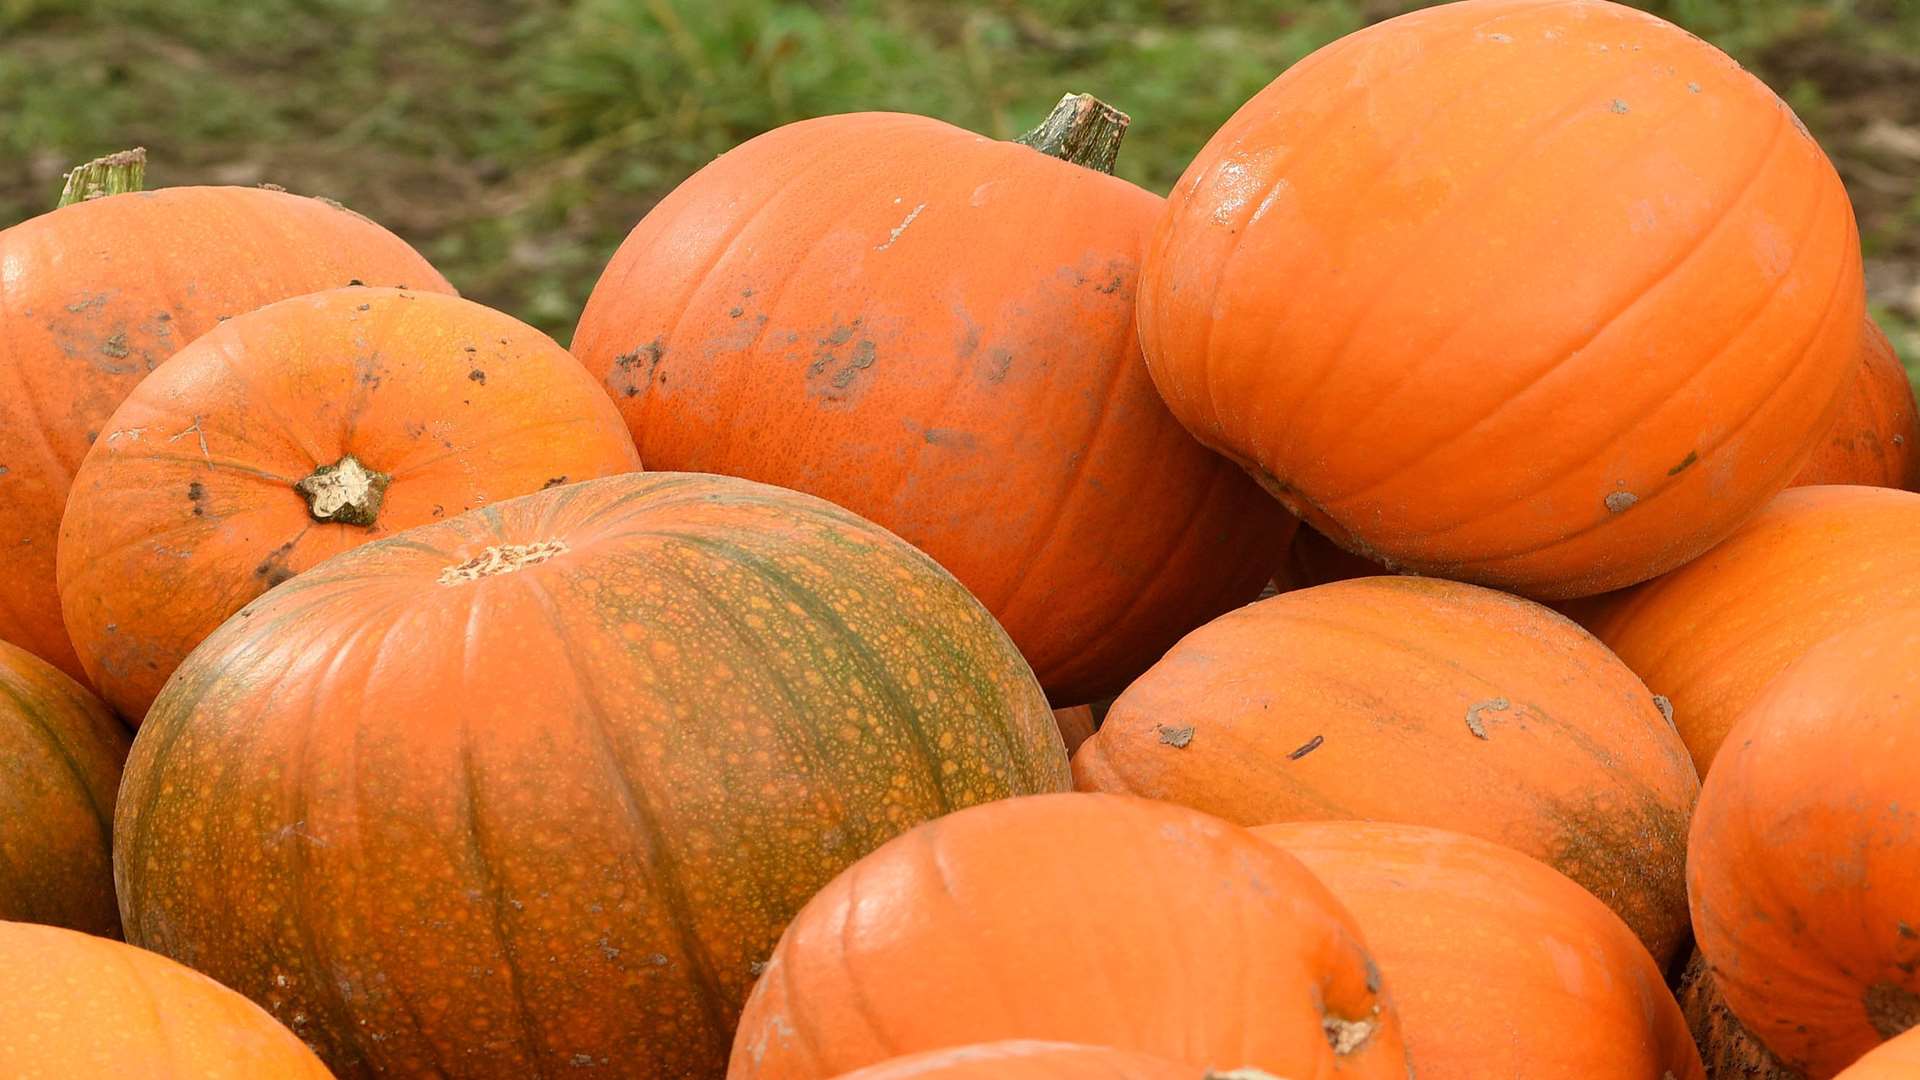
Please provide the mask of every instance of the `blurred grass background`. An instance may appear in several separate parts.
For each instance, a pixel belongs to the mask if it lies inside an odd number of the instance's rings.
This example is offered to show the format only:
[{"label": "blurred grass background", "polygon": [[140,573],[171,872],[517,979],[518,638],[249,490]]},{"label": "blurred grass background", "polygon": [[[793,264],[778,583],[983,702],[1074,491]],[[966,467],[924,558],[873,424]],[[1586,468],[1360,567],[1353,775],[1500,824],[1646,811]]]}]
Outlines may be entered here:
[{"label": "blurred grass background", "polygon": [[[603,263],[653,200],[718,153],[759,132],[800,117],[865,109],[916,111],[1002,138],[1024,131],[1067,89],[1094,92],[1134,115],[1119,172],[1161,193],[1235,107],[1291,63],[1335,37],[1423,4],[1392,0],[253,0],[0,0],[0,226],[49,208],[71,163],[138,144],[151,150],[150,184],[270,182],[337,199],[383,222],[420,247],[465,294],[520,316],[565,341]],[[1841,168],[1861,219],[1873,304],[1912,369],[1920,365],[1920,0],[1639,0],[1646,7],[1721,45],[1787,97]]]}]

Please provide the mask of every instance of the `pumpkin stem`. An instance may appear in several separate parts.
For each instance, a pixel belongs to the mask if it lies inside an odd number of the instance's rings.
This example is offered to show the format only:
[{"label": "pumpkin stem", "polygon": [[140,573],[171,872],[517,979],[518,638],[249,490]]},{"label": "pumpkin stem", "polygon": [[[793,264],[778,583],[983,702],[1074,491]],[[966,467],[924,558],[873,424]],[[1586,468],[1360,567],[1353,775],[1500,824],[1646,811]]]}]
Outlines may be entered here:
[{"label": "pumpkin stem", "polygon": [[76,167],[64,175],[64,186],[55,208],[61,208],[74,203],[116,194],[142,190],[146,165],[146,152],[144,148],[136,148],[100,157]]},{"label": "pumpkin stem", "polygon": [[349,453],[335,464],[318,466],[308,477],[294,484],[294,489],[306,498],[311,516],[318,521],[371,527],[375,522],[391,479],[389,475],[368,469]]},{"label": "pumpkin stem", "polygon": [[1108,174],[1113,173],[1122,140],[1130,122],[1130,116],[1088,94],[1070,93],[1065,95],[1041,123],[1015,141],[1067,162]]}]

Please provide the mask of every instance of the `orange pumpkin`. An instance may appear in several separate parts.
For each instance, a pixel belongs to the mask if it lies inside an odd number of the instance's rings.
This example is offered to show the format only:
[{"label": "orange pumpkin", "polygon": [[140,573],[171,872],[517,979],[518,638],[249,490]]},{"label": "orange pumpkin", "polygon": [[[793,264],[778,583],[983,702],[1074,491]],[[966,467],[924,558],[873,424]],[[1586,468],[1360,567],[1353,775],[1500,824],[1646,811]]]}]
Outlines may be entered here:
[{"label": "orange pumpkin", "polygon": [[[1191,1066],[1112,1048],[1029,1040],[1008,1041],[944,1048],[908,1056],[843,1074],[838,1080],[1208,1080],[1219,1075]],[[1243,1080],[1255,1080],[1250,1073]]]},{"label": "orange pumpkin", "polygon": [[1826,435],[1793,482],[1795,486],[1821,484],[1857,484],[1912,489],[1920,485],[1920,416],[1910,378],[1886,335],[1870,317],[1865,322],[1854,373],[1843,391],[1840,408]]},{"label": "orange pumpkin", "polygon": [[1258,827],[1253,832],[1301,860],[1353,914],[1394,990],[1409,1055],[1422,1080],[1480,1080],[1487,1077],[1578,1077],[1584,1080],[1701,1080],[1705,1074],[1681,1013],[1647,950],[1618,916],[1573,881],[1517,851],[1461,834],[1409,825],[1361,822],[1317,822]]},{"label": "orange pumpkin", "polygon": [[125,730],[97,699],[62,673],[30,653],[0,641],[0,920],[47,923],[101,935],[120,936],[119,914],[113,886],[110,850],[113,809],[129,739]]},{"label": "orange pumpkin", "polygon": [[1920,1024],[1920,878],[1912,868],[1916,837],[1920,832],[1920,611],[1906,611],[1841,633],[1808,650],[1743,713],[1707,777],[1692,828],[1687,876],[1698,944],[1732,1013],[1782,1061],[1817,1080],[1833,1076],[1880,1043]]},{"label": "orange pumpkin", "polygon": [[[8,344],[0,353],[0,637],[49,660],[77,679],[85,676],[63,624],[55,582],[56,537],[72,476],[114,410],[139,381],[177,350],[222,320],[291,296],[361,282],[451,293],[452,289],[416,252],[383,228],[332,203],[263,189],[199,187],[122,194],[68,206],[0,232],[0,340]],[[190,431],[174,448],[194,445]],[[165,441],[181,431],[152,432]]]},{"label": "orange pumpkin", "polygon": [[1107,174],[1123,120],[1101,105],[1070,100],[1067,109],[1088,107],[1082,129],[1105,156],[995,141],[922,116],[871,113],[806,120],[761,136],[723,155],[659,202],[620,248],[588,301],[572,348],[620,404],[648,466],[738,475],[814,493],[866,516],[931,554],[980,597],[1024,652],[1056,706],[1078,705],[1116,692],[1190,628],[1255,596],[1278,562],[1293,521],[1232,465],[1196,444],[1165,410],[1141,363],[1132,317],[1138,257],[1163,201]]},{"label": "orange pumpkin", "polygon": [[457,1072],[466,1077],[524,1077],[592,1064],[636,1077],[714,1076],[723,1067],[739,1005],[789,917],[844,866],[918,821],[978,801],[1068,788],[1065,754],[1044,696],[1005,634],[956,580],[896,537],[821,500],[737,479],[635,472],[541,491],[355,548],[293,578],[241,610],[186,659],[150,711],[131,754],[116,819],[116,868],[129,941],[185,960],[267,1006],[346,1076]]},{"label": "orange pumpkin", "polygon": [[119,1077],[245,1080],[269,1076],[280,1080],[330,1080],[331,1075],[299,1040],[246,998],[173,961],[121,943],[55,927],[0,921],[0,1076],[54,1080]]},{"label": "orange pumpkin", "polygon": [[1254,1068],[1283,1076],[1407,1078],[1398,1018],[1351,916],[1298,861],[1240,828],[1179,806],[1107,796],[1061,795],[1011,800],[954,813],[916,828],[853,865],[810,900],[783,935],[749,1001],[735,1039],[728,1080],[820,1080],[916,1052],[1004,1039],[1060,1040],[1110,1047],[1215,1069]]},{"label": "orange pumpkin", "polygon": [[1839,1075],[1839,1080],[1920,1080],[1920,1031],[1910,1031],[1883,1044],[1866,1055]]},{"label": "orange pumpkin", "polygon": [[1671,700],[1675,722],[1703,776],[1731,726],[1767,683],[1814,643],[1876,614],[1920,604],[1920,495],[1878,487],[1819,486],[1788,489],[1725,542],[1690,564],[1642,586],[1568,606],[1568,610],[1631,666],[1653,691]]},{"label": "orange pumpkin", "polygon": [[1175,415],[1202,441],[1241,462],[1290,508],[1341,545],[1397,569],[1470,580],[1549,599],[1592,594],[1642,581],[1701,554],[1786,485],[1829,422],[1856,349],[1864,302],[1859,244],[1848,197],[1828,160],[1783,102],[1716,48],[1653,16],[1601,0],[1468,0],[1414,12],[1336,41],[1289,69],[1226,122],[1180,179],[1143,262],[1138,309],[1142,343],[1153,378]]},{"label": "orange pumpkin", "polygon": [[1683,745],[1634,674],[1576,625],[1537,604],[1471,585],[1411,577],[1372,577],[1290,592],[1231,613],[1189,635],[1117,700],[1102,725],[1072,759],[1077,788],[1170,799],[1249,826],[1299,820],[1376,819],[1452,829],[1504,844],[1556,867],[1615,908],[1663,963],[1685,938],[1684,839],[1697,784]]},{"label": "orange pumpkin", "polygon": [[1054,711],[1056,721],[1061,731],[1067,751],[1070,755],[1096,728],[1092,705],[1081,705]]},{"label": "orange pumpkin", "polygon": [[382,289],[341,289],[284,301],[235,318],[183,349],[140,385],[115,412],[76,475],[62,528],[58,578],[66,624],[93,685],[123,714],[137,722],[183,657],[231,614],[278,582],[368,540],[547,487],[635,470],[641,466],[624,425],[603,393],[564,349],[518,320],[456,297]]}]

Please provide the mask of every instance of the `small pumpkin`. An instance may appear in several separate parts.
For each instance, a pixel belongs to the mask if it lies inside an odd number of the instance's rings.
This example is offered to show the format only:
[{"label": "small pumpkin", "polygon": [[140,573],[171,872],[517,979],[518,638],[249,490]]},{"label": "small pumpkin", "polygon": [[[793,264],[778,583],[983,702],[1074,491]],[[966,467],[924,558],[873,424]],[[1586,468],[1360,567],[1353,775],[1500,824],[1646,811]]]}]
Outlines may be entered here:
[{"label": "small pumpkin", "polygon": [[1176,417],[1203,442],[1242,463],[1283,503],[1342,546],[1396,569],[1463,579],[1552,600],[1633,585],[1686,562],[1721,540],[1790,481],[1829,423],[1855,354],[1864,305],[1858,234],[1846,192],[1829,161],[1782,101],[1721,51],[1657,17],[1603,0],[1468,0],[1430,7],[1357,31],[1294,65],[1241,108],[1210,140],[1178,182],[1142,263],[1139,310],[1142,347],[1154,381]]},{"label": "small pumpkin", "polygon": [[1705,1073],[1681,1013],[1650,954],[1618,916],[1579,885],[1540,862],[1500,845],[1446,830],[1381,822],[1342,821],[1262,826],[1251,831],[1301,860],[1352,913],[1382,969],[1391,978],[1410,1058],[1422,1080],[1473,1080],[1493,1076],[1556,1076],[1600,1080],[1703,1080]]},{"label": "small pumpkin", "polygon": [[[1215,1080],[1222,1075],[1160,1058],[1104,1047],[1031,1040],[1013,1040],[938,1049],[911,1055],[845,1073],[838,1080]],[[1257,1080],[1258,1073],[1237,1074],[1237,1080]]]},{"label": "small pumpkin", "polygon": [[1920,413],[1910,378],[1884,332],[1870,316],[1865,322],[1855,370],[1846,385],[1837,415],[1813,454],[1793,481],[1794,486],[1821,484],[1860,484],[1912,490],[1920,486]]},{"label": "small pumpkin", "polygon": [[1109,174],[1127,118],[1090,98],[1073,96],[1022,144],[986,138],[927,117],[872,112],[805,120],[757,137],[719,157],[660,201],[618,250],[587,302],[572,348],[618,402],[649,467],[737,475],[813,493],[870,518],[929,553],[980,597],[1024,652],[1056,706],[1074,706],[1116,693],[1189,628],[1254,597],[1277,563],[1293,521],[1234,466],[1197,445],[1164,408],[1142,364],[1132,318],[1138,259],[1163,200]]},{"label": "small pumpkin", "polygon": [[117,810],[115,867],[129,941],[190,962],[271,1009],[344,1076],[411,1075],[448,1069],[480,1080],[609,1065],[635,1078],[718,1074],[742,1000],[788,918],[844,866],[922,819],[985,800],[1068,788],[1065,753],[1043,694],[1007,636],[955,579],[896,537],[822,500],[744,480],[689,474],[635,473],[540,491],[357,547],[293,578],[242,609],[185,659],[136,737]]},{"label": "small pumpkin", "polygon": [[1399,1018],[1353,919],[1299,861],[1246,831],[1187,808],[1136,799],[1068,794],[1002,801],[949,814],[900,836],[844,871],[808,902],[782,936],[746,1006],[734,1044],[728,1080],[821,1080],[912,1053],[1005,1039],[1057,1040],[1110,1047],[1223,1071],[1248,1067],[1283,1076],[1406,1078]]},{"label": "small pumpkin", "polygon": [[1767,683],[1815,643],[1867,618],[1920,603],[1920,494],[1863,486],[1812,486],[1786,490],[1732,536],[1696,561],[1639,587],[1569,605],[1567,609],[1634,669],[1653,691],[1670,699],[1676,724],[1701,774],[1705,776],[1730,728]]},{"label": "small pumpkin", "polygon": [[1189,635],[1117,700],[1102,725],[1072,758],[1077,788],[1172,800],[1248,826],[1301,820],[1376,819],[1452,829],[1501,843],[1545,861],[1589,889],[1620,914],[1661,962],[1671,958],[1685,938],[1684,840],[1697,783],[1684,747],[1641,682],[1600,644],[1563,617],[1537,604],[1480,587],[1415,577],[1371,577],[1289,592],[1230,613]]},{"label": "small pumpkin", "polygon": [[1880,1043],[1920,1025],[1920,877],[1913,872],[1914,840],[1920,831],[1920,612],[1909,610],[1837,634],[1807,651],[1742,714],[1706,778],[1691,835],[1687,878],[1698,945],[1731,1012],[1783,1062],[1817,1080],[1833,1076]]},{"label": "small pumpkin", "polygon": [[130,737],[117,719],[92,695],[43,659],[0,641],[0,919],[51,924],[104,936],[119,937],[120,921],[113,885],[110,849],[113,808]]},{"label": "small pumpkin", "polygon": [[305,1045],[248,999],[169,959],[127,945],[67,929],[0,920],[0,1075],[21,1078],[192,1077],[198,1080],[247,1080],[262,1077],[290,1080],[330,1080],[331,1075]]},{"label": "small pumpkin", "polygon": [[[71,480],[89,446],[105,434],[108,418],[135,385],[177,350],[226,319],[280,299],[355,283],[408,286],[433,293],[454,291],[422,257],[386,229],[333,203],[272,190],[231,187],[185,187],[114,195],[80,202],[0,231],[0,342],[0,514],[0,637],[41,656],[79,680],[86,677],[64,627],[56,585],[56,537]],[[150,438],[192,451],[198,442],[191,427],[147,433]]]},{"label": "small pumpkin", "polygon": [[541,333],[508,316],[457,297],[401,290],[352,288],[322,292],[273,304],[223,323],[164,363],[119,406],[77,472],[62,527],[57,574],[66,625],[91,682],[119,712],[137,722],[184,656],[235,611],[277,583],[362,542],[547,487],[637,470],[641,464],[615,409],[573,357]]}]

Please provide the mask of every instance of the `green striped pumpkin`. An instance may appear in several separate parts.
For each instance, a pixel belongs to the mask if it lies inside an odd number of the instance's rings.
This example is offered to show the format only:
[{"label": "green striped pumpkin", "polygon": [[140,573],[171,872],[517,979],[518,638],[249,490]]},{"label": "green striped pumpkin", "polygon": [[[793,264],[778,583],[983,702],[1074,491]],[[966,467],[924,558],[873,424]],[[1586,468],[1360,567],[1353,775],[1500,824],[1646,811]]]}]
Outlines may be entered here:
[{"label": "green striped pumpkin", "polygon": [[137,737],[118,814],[116,866],[130,941],[180,959],[253,997],[317,1048],[340,1075],[533,1076],[593,1065],[636,1076],[719,1075],[740,1005],[786,922],[823,883],[882,842],[933,815],[988,800],[1070,787],[1062,741],[1031,670],[990,615],[946,571],[890,533],[816,498],[742,480],[693,474],[639,473],[544,491],[361,547],[298,576],[239,612],[187,659],[157,700]]}]

